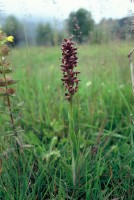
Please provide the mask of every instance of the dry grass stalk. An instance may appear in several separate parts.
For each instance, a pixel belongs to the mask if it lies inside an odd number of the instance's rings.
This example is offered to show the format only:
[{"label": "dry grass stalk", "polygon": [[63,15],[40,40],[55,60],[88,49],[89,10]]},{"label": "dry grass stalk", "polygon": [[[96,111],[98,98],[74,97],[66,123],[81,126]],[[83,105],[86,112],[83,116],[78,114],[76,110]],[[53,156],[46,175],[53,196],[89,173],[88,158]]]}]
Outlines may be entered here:
[{"label": "dry grass stalk", "polygon": [[131,77],[132,83],[132,87],[133,93],[134,95],[134,67],[133,63],[132,58],[134,51],[134,47],[129,54],[128,55],[128,56],[130,63]]}]

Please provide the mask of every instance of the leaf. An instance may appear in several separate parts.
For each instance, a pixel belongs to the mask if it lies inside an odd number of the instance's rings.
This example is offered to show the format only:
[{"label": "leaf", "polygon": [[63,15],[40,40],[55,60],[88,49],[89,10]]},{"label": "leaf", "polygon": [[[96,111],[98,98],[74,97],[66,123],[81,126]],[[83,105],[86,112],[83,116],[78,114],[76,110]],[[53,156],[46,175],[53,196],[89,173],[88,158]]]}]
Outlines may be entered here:
[{"label": "leaf", "polygon": [[24,103],[25,102],[21,102],[16,105],[19,107],[21,107]]},{"label": "leaf", "polygon": [[7,94],[11,95],[15,93],[15,89],[11,88],[10,87],[7,91]]},{"label": "leaf", "polygon": [[0,86],[5,86],[5,82],[4,79],[0,78]]},{"label": "leaf", "polygon": [[6,89],[4,88],[0,88],[0,95],[2,96],[6,95]]},{"label": "leaf", "polygon": [[41,142],[36,135],[32,132],[29,132],[25,137],[26,142],[28,142],[28,143],[33,145],[37,147],[40,146],[41,148],[42,144]]},{"label": "leaf", "polygon": [[113,132],[111,136],[114,137],[122,139],[127,139],[127,137],[120,134],[114,133]]},{"label": "leaf", "polygon": [[23,146],[23,145],[18,137],[14,136],[15,139],[18,145],[18,146],[22,148]]},{"label": "leaf", "polygon": [[6,80],[2,78],[0,78],[0,86],[4,86],[14,84],[18,81],[13,80],[11,76],[8,76],[7,75]]},{"label": "leaf", "polygon": [[12,69],[7,69],[9,68],[5,69],[0,69],[0,74],[7,74],[12,72]]},{"label": "leaf", "polygon": [[80,148],[79,140],[74,131],[70,134],[71,138],[72,146],[73,150],[73,154],[75,161],[77,160],[79,156]]},{"label": "leaf", "polygon": [[130,145],[126,143],[123,143],[125,144],[121,144],[119,147],[119,150],[121,154],[128,154],[129,153]]},{"label": "leaf", "polygon": [[11,88],[10,88],[6,90],[6,88],[0,88],[0,96],[4,96],[11,95],[15,93],[15,89]]},{"label": "leaf", "polygon": [[[123,139],[127,139],[127,137],[122,135],[118,133],[115,133],[110,131],[106,133],[103,133],[104,136],[116,137],[117,138]],[[99,133],[98,132],[96,133],[93,134],[98,136]]]},{"label": "leaf", "polygon": [[58,150],[54,150],[48,153],[45,153],[43,157],[43,159],[46,159],[48,161],[53,155],[56,160],[59,156],[60,158],[60,151]]},{"label": "leaf", "polygon": [[70,183],[72,183],[73,179],[72,174],[73,176],[72,171],[72,167],[66,163],[64,162],[62,162],[62,164],[66,173],[67,178]]},{"label": "leaf", "polygon": [[58,138],[57,137],[53,137],[50,144],[50,149],[48,150],[52,151],[52,150],[57,143],[58,142]]},{"label": "leaf", "polygon": [[85,172],[85,169],[89,154],[89,149],[88,151],[84,153],[81,155],[80,155],[77,165],[77,174],[78,172],[76,179],[78,176],[82,177],[84,172]]},{"label": "leaf", "polygon": [[1,175],[3,170],[2,167],[2,159],[0,157],[0,175]]}]

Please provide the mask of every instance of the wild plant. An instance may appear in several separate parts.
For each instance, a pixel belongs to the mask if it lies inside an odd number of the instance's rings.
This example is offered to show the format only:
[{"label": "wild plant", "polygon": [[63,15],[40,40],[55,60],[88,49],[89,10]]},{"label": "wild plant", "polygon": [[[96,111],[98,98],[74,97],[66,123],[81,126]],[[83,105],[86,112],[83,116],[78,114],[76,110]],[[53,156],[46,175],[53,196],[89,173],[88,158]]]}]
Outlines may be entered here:
[{"label": "wild plant", "polygon": [[79,134],[75,133],[74,125],[73,106],[73,101],[74,95],[78,90],[78,85],[80,80],[79,80],[77,75],[81,73],[73,69],[77,67],[77,59],[78,61],[77,52],[77,47],[76,49],[75,44],[71,38],[68,39],[64,39],[63,43],[62,44],[62,59],[61,70],[63,74],[63,78],[61,79],[65,88],[65,97],[69,103],[69,110],[68,114],[69,124],[69,136],[72,149],[71,152],[72,150],[71,166],[64,162],[63,161],[63,165],[65,169],[67,177],[69,181],[74,188],[80,185],[80,179],[82,178],[84,170],[84,166],[86,166],[86,160],[88,153],[82,153],[80,150],[80,145]]},{"label": "wild plant", "polygon": [[[21,103],[16,105],[15,101],[13,100],[16,93],[15,88],[12,86],[18,82],[12,78],[11,74],[13,71],[9,57],[10,49],[8,42],[13,42],[14,38],[13,36],[8,36],[4,32],[0,31],[0,97],[3,98],[3,104],[4,114],[2,115],[7,115],[6,120],[8,117],[9,125],[10,126],[6,127],[5,126],[6,134],[4,133],[5,140],[4,141],[8,144],[4,146],[0,155],[0,200],[3,196],[5,199],[19,199],[21,195],[24,197],[26,195],[29,188],[29,176],[31,177],[32,172],[31,167],[33,164],[33,159],[32,161],[33,156],[28,149],[32,145],[23,145],[20,136],[22,131],[20,127],[20,118],[19,116]],[[23,147],[26,147],[26,151],[24,151]],[[7,142],[7,138],[11,138],[8,140]],[[28,160],[27,158],[28,155]]]},{"label": "wild plant", "polygon": [[18,138],[18,133],[20,130],[17,125],[18,121],[18,120],[16,117],[16,112],[18,112],[18,108],[14,108],[14,104],[13,106],[12,101],[13,96],[15,96],[15,88],[11,86],[16,83],[17,83],[17,81],[13,79],[11,75],[8,74],[11,74],[13,72],[9,58],[10,49],[8,43],[9,42],[13,43],[14,37],[12,36],[7,36],[1,29],[0,31],[0,96],[3,97],[4,103],[6,108],[4,114],[6,114],[10,117],[9,118],[10,129],[12,133],[9,135],[13,135],[15,139],[17,148],[21,146],[21,143]]}]

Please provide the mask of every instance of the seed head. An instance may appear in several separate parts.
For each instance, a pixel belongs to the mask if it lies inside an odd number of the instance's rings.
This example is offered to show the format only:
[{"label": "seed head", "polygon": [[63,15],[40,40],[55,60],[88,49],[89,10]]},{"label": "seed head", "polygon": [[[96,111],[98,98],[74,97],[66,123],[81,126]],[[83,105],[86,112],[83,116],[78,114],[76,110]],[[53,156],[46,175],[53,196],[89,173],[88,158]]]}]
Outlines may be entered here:
[{"label": "seed head", "polygon": [[67,90],[67,93],[66,91],[65,96],[68,101],[72,101],[72,98],[74,94],[78,91],[78,85],[79,81],[77,75],[81,72],[74,71],[74,68],[77,67],[77,59],[78,61],[77,52],[77,48],[73,45],[75,44],[72,40],[72,38],[68,38],[70,39],[64,39],[63,43],[62,44],[62,60],[61,69],[63,73],[63,78],[61,79],[63,82],[64,87],[65,85],[65,90]]}]

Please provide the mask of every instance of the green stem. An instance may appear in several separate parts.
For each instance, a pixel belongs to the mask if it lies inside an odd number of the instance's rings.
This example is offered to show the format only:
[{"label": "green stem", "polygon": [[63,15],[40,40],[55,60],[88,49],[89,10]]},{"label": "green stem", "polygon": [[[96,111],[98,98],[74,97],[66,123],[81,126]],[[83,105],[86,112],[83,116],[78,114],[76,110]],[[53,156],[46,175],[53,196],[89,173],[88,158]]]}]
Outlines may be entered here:
[{"label": "green stem", "polygon": [[[72,140],[72,133],[74,132],[74,128],[73,115],[73,103],[72,99],[69,103],[69,129],[70,139]],[[72,141],[71,141],[71,142],[72,142]]]},{"label": "green stem", "polygon": [[76,157],[77,155],[76,148],[77,150],[76,146],[77,144],[76,137],[74,129],[74,125],[73,114],[73,103],[72,98],[69,104],[69,132],[70,140],[72,147],[72,168],[73,184],[75,187],[76,183]]}]

